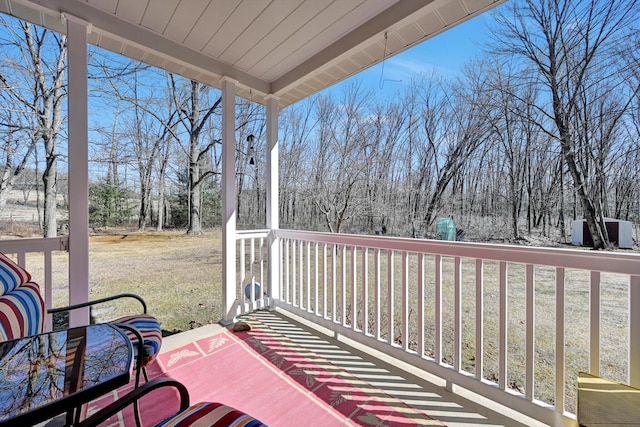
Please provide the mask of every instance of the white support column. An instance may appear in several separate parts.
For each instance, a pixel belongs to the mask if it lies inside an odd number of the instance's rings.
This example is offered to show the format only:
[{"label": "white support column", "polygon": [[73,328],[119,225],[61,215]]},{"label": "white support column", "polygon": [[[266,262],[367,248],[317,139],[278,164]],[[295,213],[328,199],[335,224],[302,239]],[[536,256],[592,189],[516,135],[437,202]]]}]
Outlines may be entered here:
[{"label": "white support column", "polygon": [[[278,104],[278,98],[271,95],[267,96],[267,145],[268,149],[267,156],[267,201],[266,224],[267,228],[273,231],[279,229],[279,153],[278,120],[279,109]],[[275,308],[275,301],[280,299],[280,238],[271,237],[269,241],[268,274],[268,294],[271,300],[270,306],[271,310]]]},{"label": "white support column", "polygon": [[[89,301],[89,238],[88,189],[88,97],[87,81],[88,75],[87,34],[90,30],[90,24],[74,17],[65,16],[67,24],[68,46],[68,147],[69,169],[68,187],[69,195],[69,305]],[[89,324],[89,308],[73,310],[70,316],[70,326]]]},{"label": "white support column", "polygon": [[235,161],[236,146],[235,131],[235,101],[237,81],[224,77],[222,81],[222,194],[223,227],[222,234],[223,256],[223,280],[222,287],[223,309],[223,317],[219,323],[226,325],[233,323],[237,308],[236,281],[237,274],[236,269],[236,194]]}]

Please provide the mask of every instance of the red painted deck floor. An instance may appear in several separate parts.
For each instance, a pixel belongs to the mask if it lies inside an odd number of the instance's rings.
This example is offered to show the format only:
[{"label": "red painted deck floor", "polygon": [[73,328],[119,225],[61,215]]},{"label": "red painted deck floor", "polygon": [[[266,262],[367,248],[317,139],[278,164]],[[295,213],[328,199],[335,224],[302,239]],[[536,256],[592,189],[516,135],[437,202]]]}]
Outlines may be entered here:
[{"label": "red painted deck floor", "polygon": [[[437,386],[408,375],[398,374],[397,369],[361,353],[277,313],[259,312],[242,318],[253,326],[251,331],[235,333],[222,328],[205,328],[187,336],[194,338],[184,342],[186,335],[166,338],[162,351],[157,360],[148,370],[150,377],[170,377],[182,382],[189,390],[192,403],[203,401],[219,401],[249,413],[271,427],[336,426],[346,425],[363,426],[414,426],[418,425],[481,426],[523,425],[453,396]],[[151,425],[177,410],[178,398],[171,389],[153,391],[141,401],[142,425]],[[135,422],[130,408],[105,422],[104,426],[134,426]],[[100,399],[89,407],[90,413],[131,389],[126,387]],[[183,342],[175,344],[181,337]]]}]

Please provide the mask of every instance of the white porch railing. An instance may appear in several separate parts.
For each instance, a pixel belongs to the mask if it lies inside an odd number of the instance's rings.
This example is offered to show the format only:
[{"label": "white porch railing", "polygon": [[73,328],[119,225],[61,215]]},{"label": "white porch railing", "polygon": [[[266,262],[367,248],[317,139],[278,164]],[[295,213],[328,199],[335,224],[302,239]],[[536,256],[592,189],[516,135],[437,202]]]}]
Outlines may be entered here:
[{"label": "white porch railing", "polygon": [[[10,256],[15,256],[18,264],[34,275],[31,265],[27,263],[27,254],[32,255],[40,254],[42,257],[42,261],[31,260],[34,264],[38,264],[38,271],[42,265],[42,280],[33,278],[39,285],[45,301],[45,307],[47,310],[52,308],[53,294],[53,268],[52,257],[54,252],[68,252],[68,236],[62,236],[53,238],[38,238],[7,240],[0,240],[0,252]],[[52,331],[52,315],[45,315],[45,331]]]},{"label": "white porch railing", "polygon": [[254,310],[268,307],[271,301],[267,280],[268,238],[269,234],[268,230],[237,231],[237,245],[238,263],[237,267],[238,277],[238,283],[236,287],[236,295],[238,295],[238,306],[237,310],[238,314],[250,312]]},{"label": "white porch railing", "polygon": [[[239,288],[249,282],[249,277],[259,277],[264,285],[264,272],[267,267],[266,239],[280,238],[280,299],[274,302],[278,306],[350,338],[445,379],[451,388],[460,386],[550,425],[575,425],[576,372],[580,370],[608,376],[636,386],[640,385],[640,258],[639,254],[598,252],[573,249],[556,249],[278,230],[271,232],[239,232],[240,247],[250,249],[239,254],[241,276]],[[257,301],[251,294],[239,312],[268,304]]]}]

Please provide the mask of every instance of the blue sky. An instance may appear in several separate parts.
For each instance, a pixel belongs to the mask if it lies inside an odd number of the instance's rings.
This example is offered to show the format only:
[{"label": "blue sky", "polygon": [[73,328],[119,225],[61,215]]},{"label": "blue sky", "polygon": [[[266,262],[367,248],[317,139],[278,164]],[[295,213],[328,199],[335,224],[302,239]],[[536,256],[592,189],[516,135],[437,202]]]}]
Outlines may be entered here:
[{"label": "blue sky", "polygon": [[[441,75],[454,77],[461,71],[463,64],[481,53],[481,46],[489,40],[489,35],[488,25],[491,19],[491,11],[456,26],[420,44],[386,60],[384,64],[384,71],[381,63],[363,72],[332,87],[329,91],[340,92],[345,84],[349,84],[355,80],[360,81],[363,89],[370,89],[380,95],[393,95],[399,90],[403,90],[413,77],[423,74],[428,74],[434,71]],[[383,76],[382,89],[381,86],[381,76]]]}]

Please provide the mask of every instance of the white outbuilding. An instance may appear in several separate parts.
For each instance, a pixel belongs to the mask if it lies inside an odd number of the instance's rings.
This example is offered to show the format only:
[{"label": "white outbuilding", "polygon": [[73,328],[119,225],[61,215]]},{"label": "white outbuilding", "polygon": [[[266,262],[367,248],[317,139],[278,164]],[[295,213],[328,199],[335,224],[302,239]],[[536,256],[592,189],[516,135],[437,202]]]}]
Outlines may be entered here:
[{"label": "white outbuilding", "polygon": [[[617,219],[605,218],[605,224],[611,243],[622,249],[632,249],[633,245],[632,234],[632,222]],[[572,221],[572,244],[578,246],[593,246],[593,241],[585,219]]]}]

